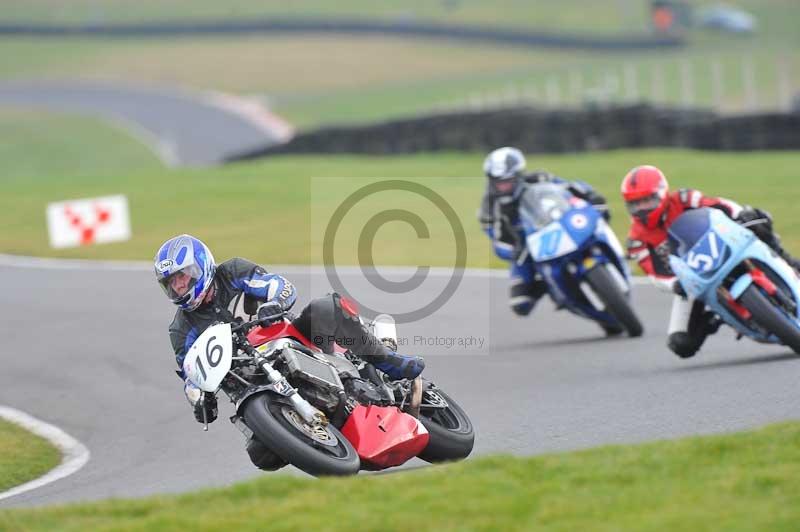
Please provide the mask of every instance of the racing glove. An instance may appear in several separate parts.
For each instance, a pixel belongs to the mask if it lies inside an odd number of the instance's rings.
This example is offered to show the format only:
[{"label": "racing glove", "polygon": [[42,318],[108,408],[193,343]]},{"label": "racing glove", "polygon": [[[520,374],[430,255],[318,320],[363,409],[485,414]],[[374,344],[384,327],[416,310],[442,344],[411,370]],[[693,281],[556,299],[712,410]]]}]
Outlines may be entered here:
[{"label": "racing glove", "polygon": [[674,294],[684,298],[688,297],[687,296],[687,294],[681,284],[679,280],[678,281],[677,279],[673,281],[672,286],[672,291]]},{"label": "racing glove", "polygon": [[760,239],[766,242],[770,242],[774,235],[772,227],[773,220],[769,212],[746,205],[734,220],[741,225],[748,228]]},{"label": "racing glove", "polygon": [[573,182],[568,185],[567,189],[575,196],[588,202],[597,210],[606,221],[610,221],[611,215],[607,203],[606,198],[586,184],[579,182]]},{"label": "racing glove", "polygon": [[284,307],[279,301],[273,300],[264,303],[258,307],[257,313],[259,320],[264,320],[264,323],[272,323],[281,319],[284,312]]},{"label": "racing glove", "polygon": [[[202,423],[206,421],[210,423],[217,419],[218,413],[218,406],[216,396],[202,391],[189,381],[185,381],[184,391],[188,401],[192,405],[195,418],[198,422]],[[204,417],[204,409],[205,411],[205,420]]]}]

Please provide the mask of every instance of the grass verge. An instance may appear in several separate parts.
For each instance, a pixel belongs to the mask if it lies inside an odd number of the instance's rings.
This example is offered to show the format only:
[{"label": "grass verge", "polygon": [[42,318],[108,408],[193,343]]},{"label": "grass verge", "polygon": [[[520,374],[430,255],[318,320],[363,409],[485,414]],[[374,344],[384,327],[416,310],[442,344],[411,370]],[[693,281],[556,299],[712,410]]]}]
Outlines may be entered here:
[{"label": "grass verge", "polygon": [[180,496],[155,497],[138,500],[116,500],[54,508],[0,512],[0,528],[12,530],[258,530],[400,530],[566,530],[795,530],[800,514],[800,423],[789,423],[731,435],[693,438],[631,446],[609,446],[585,451],[526,458],[495,456],[395,475],[321,480],[271,475],[226,489],[207,490]]},{"label": "grass verge", "polygon": [[[0,253],[103,259],[149,260],[161,242],[174,234],[189,232],[207,241],[219,260],[242,254],[265,264],[320,263],[324,231],[336,208],[355,190],[369,183],[399,178],[422,184],[436,192],[451,206],[466,235],[468,267],[501,266],[493,257],[474,216],[485,184],[481,172],[482,153],[447,153],[384,157],[350,156],[288,156],[206,170],[175,170],[164,168],[145,152],[130,155],[103,129],[91,133],[96,140],[96,150],[83,151],[77,143],[68,148],[52,144],[48,136],[35,135],[5,151],[0,210]],[[674,188],[691,187],[770,210],[789,250],[800,251],[800,219],[795,216],[796,168],[800,167],[799,152],[715,153],[680,150],[623,150],[610,152],[530,157],[529,167],[547,169],[569,179],[584,179],[608,197],[612,209],[614,230],[623,239],[629,224],[619,194],[619,182],[628,169],[639,164],[656,164],[664,170]],[[455,246],[451,224],[431,202],[411,193],[383,193],[365,199],[344,218],[333,247],[335,264],[359,264],[358,245],[364,226],[373,215],[386,209],[407,210],[424,220],[429,235],[419,234],[407,222],[391,221],[379,226],[372,251],[376,264],[452,266]],[[128,195],[132,212],[133,238],[129,242],[58,251],[49,249],[44,213],[47,202],[122,193]]]},{"label": "grass verge", "polygon": [[136,141],[120,127],[111,126],[105,121],[74,114],[3,108],[0,112],[0,132],[4,141],[0,144],[0,158],[3,162],[0,184],[4,188],[7,179],[13,176],[25,176],[33,181],[64,178],[72,174],[103,175],[112,181],[117,173],[126,168],[138,168],[144,170],[157,170],[163,167],[154,154],[144,145]]},{"label": "grass verge", "polygon": [[0,492],[4,491],[39,477],[55,467],[60,463],[61,457],[59,450],[46,440],[10,422],[0,419]]}]

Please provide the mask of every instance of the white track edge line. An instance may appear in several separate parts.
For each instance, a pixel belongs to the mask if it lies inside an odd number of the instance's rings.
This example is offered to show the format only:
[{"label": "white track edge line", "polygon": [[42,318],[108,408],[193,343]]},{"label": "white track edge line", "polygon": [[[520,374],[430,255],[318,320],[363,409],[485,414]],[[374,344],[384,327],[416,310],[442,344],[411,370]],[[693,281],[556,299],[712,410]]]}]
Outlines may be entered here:
[{"label": "white track edge line", "polygon": [[[40,269],[69,270],[151,271],[153,266],[150,262],[140,261],[127,261],[49,258],[0,254],[0,266]],[[314,273],[319,274],[325,273],[326,267],[318,265],[295,265],[268,265],[270,270],[281,273],[296,274]],[[470,277],[507,278],[508,272],[503,269],[477,268],[464,268],[465,275]],[[412,275],[416,272],[416,268],[411,266],[378,266],[377,270],[381,273],[403,275]],[[364,275],[360,266],[337,266],[335,272],[345,275]],[[452,268],[431,267],[428,274],[435,277],[444,277],[452,275]],[[633,276],[631,281],[635,285],[647,285],[652,283],[645,277]]]},{"label": "white track edge line", "polygon": [[19,410],[4,406],[0,406],[0,417],[20,426],[37,435],[43,437],[59,449],[63,455],[61,463],[56,467],[40,477],[0,493],[0,501],[46,485],[66,477],[80,470],[90,460],[90,452],[83,444],[59,428],[35,418]]}]

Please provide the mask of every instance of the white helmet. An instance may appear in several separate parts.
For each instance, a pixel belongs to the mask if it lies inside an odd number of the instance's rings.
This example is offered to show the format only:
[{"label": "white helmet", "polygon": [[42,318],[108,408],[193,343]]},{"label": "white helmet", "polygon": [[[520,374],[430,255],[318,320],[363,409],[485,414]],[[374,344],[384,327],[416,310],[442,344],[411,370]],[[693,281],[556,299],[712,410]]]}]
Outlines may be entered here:
[{"label": "white helmet", "polygon": [[499,148],[490,153],[483,162],[483,171],[489,179],[489,182],[493,193],[498,196],[506,196],[514,193],[517,183],[517,178],[525,169],[525,156],[516,148],[507,147]]}]

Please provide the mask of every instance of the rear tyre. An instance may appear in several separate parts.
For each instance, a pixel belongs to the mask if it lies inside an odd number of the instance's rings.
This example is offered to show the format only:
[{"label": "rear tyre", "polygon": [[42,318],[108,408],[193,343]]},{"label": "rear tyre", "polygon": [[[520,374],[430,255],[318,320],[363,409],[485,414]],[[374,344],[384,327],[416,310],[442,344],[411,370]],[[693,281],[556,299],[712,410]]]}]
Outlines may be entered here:
[{"label": "rear tyre", "polygon": [[620,290],[617,284],[603,265],[595,267],[588,271],[586,275],[588,283],[597,295],[606,306],[606,311],[614,317],[625,329],[630,337],[637,337],[643,335],[643,326],[631,306],[630,302]]},{"label": "rear tyre", "polygon": [[[423,400],[420,411],[419,420],[429,432],[429,442],[424,451],[417,456],[430,463],[459,460],[467,457],[472,451],[474,444],[474,428],[466,413],[451,397],[438,388],[430,388],[423,393]],[[425,404],[437,404],[447,404],[446,408],[426,408]]]},{"label": "rear tyre", "polygon": [[308,426],[291,406],[277,400],[268,393],[260,393],[248,399],[243,409],[243,415],[245,422],[258,440],[286,462],[314,476],[323,476],[334,475],[339,476],[356,474],[360,468],[360,459],[349,441],[331,424],[315,428]]},{"label": "rear tyre", "polygon": [[800,330],[795,323],[791,320],[764,295],[760,292],[756,286],[751,284],[740,297],[739,302],[751,312],[753,320],[762,327],[777,336],[783,343],[791,348],[795,353],[800,354]]}]

